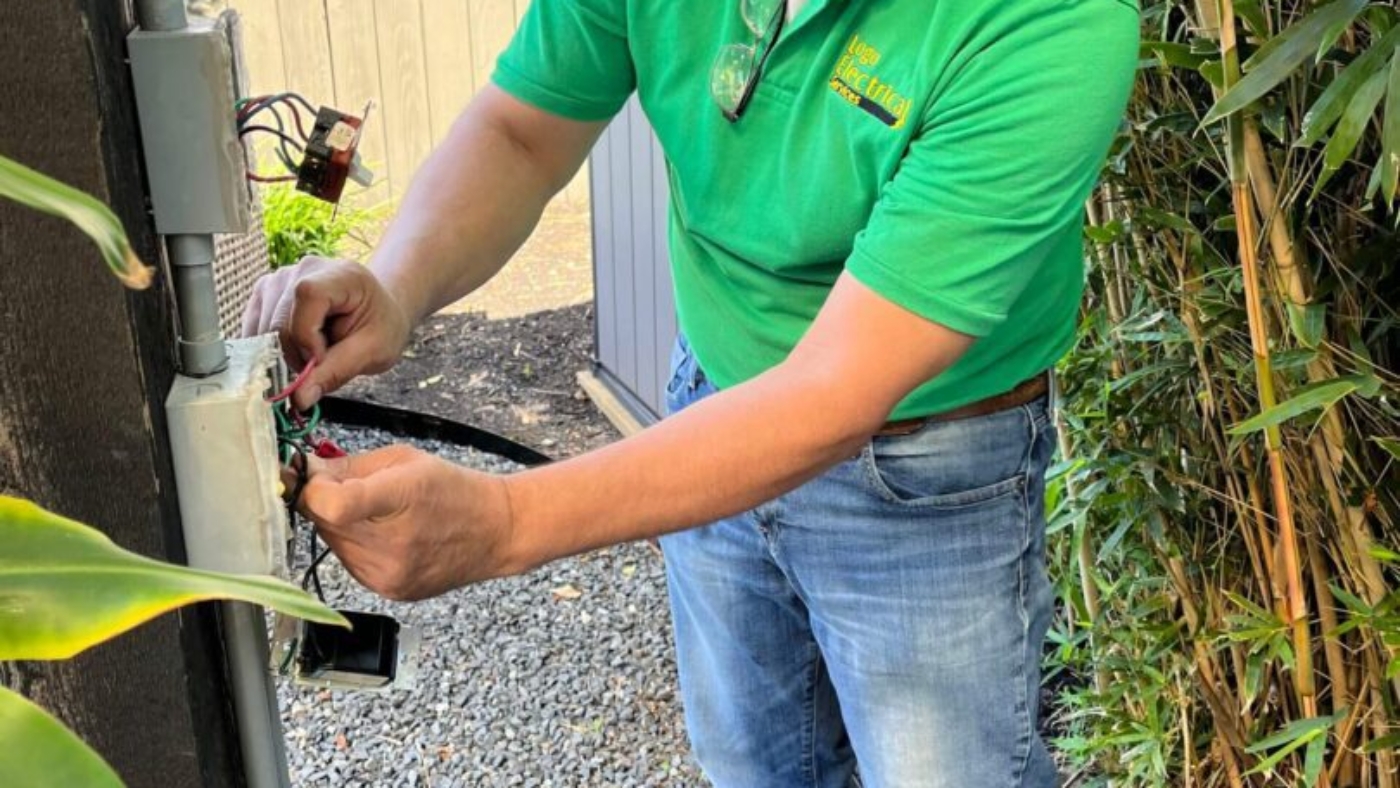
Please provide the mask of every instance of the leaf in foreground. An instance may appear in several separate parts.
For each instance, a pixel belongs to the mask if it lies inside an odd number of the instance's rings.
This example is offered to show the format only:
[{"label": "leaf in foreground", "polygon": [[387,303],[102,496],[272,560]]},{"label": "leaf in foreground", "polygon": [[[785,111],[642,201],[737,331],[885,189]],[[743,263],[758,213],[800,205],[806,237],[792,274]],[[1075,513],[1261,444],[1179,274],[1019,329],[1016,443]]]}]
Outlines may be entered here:
[{"label": "leaf in foreground", "polygon": [[46,788],[50,786],[82,786],[86,788],[120,788],[122,781],[100,756],[49,714],[20,695],[0,686],[0,775],[0,782],[8,788]]},{"label": "leaf in foreground", "polygon": [[1231,435],[1240,435],[1252,433],[1274,426],[1311,411],[1327,409],[1346,396],[1365,389],[1364,376],[1353,375],[1322,382],[1301,389],[1299,394],[1266,410],[1255,416],[1230,428],[1227,432]]},{"label": "leaf in foreground", "polygon": [[32,208],[67,219],[93,240],[112,272],[126,287],[143,290],[151,285],[154,270],[145,265],[133,251],[121,222],[106,205],[92,196],[0,155],[0,195]]},{"label": "leaf in foreground", "polygon": [[160,562],[126,551],[94,529],[51,513],[23,499],[0,495],[0,617],[0,660],[68,658],[165,612],[193,602],[226,599],[249,602],[312,621],[349,626],[341,616],[298,588],[270,577],[221,574]]},{"label": "leaf in foreground", "polygon": [[1298,67],[1318,50],[1323,41],[1334,31],[1349,23],[1368,5],[1364,0],[1334,0],[1266,42],[1244,65],[1247,74],[1224,94],[1202,120],[1201,125],[1207,126],[1242,109],[1267,93],[1284,80],[1293,75]]}]

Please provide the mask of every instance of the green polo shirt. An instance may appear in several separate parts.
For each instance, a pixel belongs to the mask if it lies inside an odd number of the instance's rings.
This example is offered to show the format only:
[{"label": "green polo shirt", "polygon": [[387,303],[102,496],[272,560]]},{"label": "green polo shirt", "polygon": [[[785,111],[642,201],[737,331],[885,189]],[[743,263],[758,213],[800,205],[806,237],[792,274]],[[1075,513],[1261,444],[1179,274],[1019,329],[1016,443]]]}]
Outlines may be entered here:
[{"label": "green polo shirt", "polygon": [[891,302],[978,340],[961,360],[905,398],[891,418],[906,418],[950,409],[1002,392],[1052,365],[1072,345],[1083,282],[1082,209],[1125,108],[1137,59],[1138,13],[1129,0],[811,0],[781,32],[747,112],[734,124],[724,118],[710,93],[710,68],[721,47],[753,41],[735,0],[534,0],[492,78],[503,90],[543,110],[578,120],[609,119],[635,90],[665,153],[670,188],[669,239],[679,323],[706,373],[721,389],[750,379],[784,360],[814,319],[843,270]]}]

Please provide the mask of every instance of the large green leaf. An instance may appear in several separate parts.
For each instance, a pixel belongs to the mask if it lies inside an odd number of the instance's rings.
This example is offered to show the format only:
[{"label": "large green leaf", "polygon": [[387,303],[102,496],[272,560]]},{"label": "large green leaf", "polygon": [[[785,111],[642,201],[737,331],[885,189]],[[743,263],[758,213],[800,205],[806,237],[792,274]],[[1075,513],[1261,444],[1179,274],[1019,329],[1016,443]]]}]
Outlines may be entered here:
[{"label": "large green leaf", "polygon": [[1379,445],[1393,457],[1400,461],[1400,439],[1384,437],[1374,437],[1370,439]]},{"label": "large green leaf", "polygon": [[1227,432],[1232,435],[1242,435],[1262,430],[1274,426],[1311,411],[1326,409],[1344,397],[1358,391],[1366,391],[1369,387],[1369,381],[1366,376],[1352,375],[1323,382],[1303,388],[1297,395],[1268,409],[1253,417],[1230,428]]},{"label": "large green leaf", "polygon": [[152,282],[153,270],[142,263],[132,249],[121,222],[106,205],[91,196],[5,157],[0,154],[0,195],[32,208],[65,218],[94,240],[112,273],[126,286],[135,289],[145,289]]},{"label": "large green leaf", "polygon": [[1385,91],[1388,80],[1388,70],[1380,70],[1375,73],[1358,89],[1337,125],[1324,151],[1324,164],[1311,193],[1316,196],[1335,173],[1349,159],[1367,128]]},{"label": "large green leaf", "polygon": [[1400,27],[1382,38],[1340,72],[1314,104],[1307,111],[1302,122],[1301,136],[1296,144],[1305,147],[1311,146],[1321,139],[1340,118],[1360,88],[1375,74],[1386,67],[1388,56],[1400,41]]},{"label": "large green leaf", "polygon": [[[1380,168],[1383,194],[1388,205],[1393,206],[1397,192],[1400,188],[1400,49],[1391,57],[1383,125],[1381,160]],[[1391,32],[1400,34],[1400,27]]]},{"label": "large green leaf", "polygon": [[7,788],[48,788],[52,786],[81,786],[85,788],[121,788],[122,781],[100,756],[49,714],[20,695],[0,686],[0,783]]},{"label": "large green leaf", "polygon": [[1366,0],[1336,0],[1310,14],[1306,18],[1285,30],[1262,46],[1244,65],[1246,75],[1218,100],[1202,120],[1202,125],[1207,125],[1237,112],[1267,93],[1290,76],[1310,55],[1314,55],[1330,34],[1351,21],[1366,7]]},{"label": "large green leaf", "polygon": [[48,512],[26,500],[0,495],[0,645],[0,660],[67,658],[174,608],[197,601],[227,599],[251,602],[304,619],[349,626],[342,617],[296,587],[269,577],[227,575],[163,563],[122,550],[97,530]]},{"label": "large green leaf", "polygon": [[1246,747],[1246,753],[1258,754],[1273,750],[1270,754],[1248,771],[1245,775],[1252,775],[1269,771],[1291,752],[1320,738],[1325,741],[1327,731],[1338,719],[1339,715],[1303,719],[1292,722],[1273,734]]}]

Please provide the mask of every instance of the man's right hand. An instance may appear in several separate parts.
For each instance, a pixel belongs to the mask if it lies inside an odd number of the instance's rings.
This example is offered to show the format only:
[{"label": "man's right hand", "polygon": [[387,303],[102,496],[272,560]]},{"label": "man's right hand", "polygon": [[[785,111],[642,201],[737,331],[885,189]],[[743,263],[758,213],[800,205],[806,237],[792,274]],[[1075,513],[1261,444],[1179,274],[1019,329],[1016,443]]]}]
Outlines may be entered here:
[{"label": "man's right hand", "polygon": [[258,281],[244,315],[242,333],[245,337],[276,331],[289,365],[298,370],[315,358],[318,364],[304,385],[294,394],[294,405],[303,410],[310,408],[322,395],[336,390],[359,374],[384,372],[398,360],[408,341],[413,324],[404,307],[367,267],[352,262],[308,256],[295,266],[277,270]]}]

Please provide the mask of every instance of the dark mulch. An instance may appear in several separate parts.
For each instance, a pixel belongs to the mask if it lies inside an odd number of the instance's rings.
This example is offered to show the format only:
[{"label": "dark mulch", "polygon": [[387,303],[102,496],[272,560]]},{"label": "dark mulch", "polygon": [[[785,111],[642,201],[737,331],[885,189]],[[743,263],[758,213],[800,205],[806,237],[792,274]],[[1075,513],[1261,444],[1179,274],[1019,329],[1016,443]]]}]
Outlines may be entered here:
[{"label": "dark mulch", "polygon": [[387,373],[355,381],[340,392],[345,396],[372,401],[456,420],[508,437],[556,458],[569,457],[616,440],[619,435],[577,385],[576,374],[590,365],[593,351],[593,312],[592,303],[532,313],[521,317],[490,320],[480,313],[436,315],[420,326],[399,363]]}]

